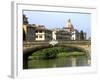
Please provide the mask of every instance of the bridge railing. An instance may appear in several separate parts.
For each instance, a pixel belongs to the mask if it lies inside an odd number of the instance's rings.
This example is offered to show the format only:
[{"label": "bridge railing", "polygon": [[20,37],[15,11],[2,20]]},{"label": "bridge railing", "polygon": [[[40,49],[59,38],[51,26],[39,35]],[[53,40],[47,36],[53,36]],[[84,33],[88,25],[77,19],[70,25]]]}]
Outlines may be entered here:
[{"label": "bridge railing", "polygon": [[[72,40],[70,41],[58,41],[58,44],[89,44],[90,46],[91,42],[90,40]],[[50,41],[34,41],[32,42],[23,42],[23,46],[28,45],[42,45],[49,44]]]}]

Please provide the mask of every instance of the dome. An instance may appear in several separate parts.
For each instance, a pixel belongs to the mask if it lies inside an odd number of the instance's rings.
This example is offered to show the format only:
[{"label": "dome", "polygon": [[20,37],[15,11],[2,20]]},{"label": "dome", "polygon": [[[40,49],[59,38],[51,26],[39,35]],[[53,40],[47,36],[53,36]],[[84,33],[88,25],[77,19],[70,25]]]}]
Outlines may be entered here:
[{"label": "dome", "polygon": [[69,19],[67,23],[66,28],[68,28],[73,29],[73,26],[70,19]]}]

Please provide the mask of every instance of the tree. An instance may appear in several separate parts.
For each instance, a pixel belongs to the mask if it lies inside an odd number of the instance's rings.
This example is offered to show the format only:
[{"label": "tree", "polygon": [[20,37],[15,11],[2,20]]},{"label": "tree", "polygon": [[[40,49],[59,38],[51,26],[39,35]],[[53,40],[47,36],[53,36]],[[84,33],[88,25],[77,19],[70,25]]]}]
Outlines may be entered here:
[{"label": "tree", "polygon": [[84,40],[84,33],[82,29],[80,32],[80,40]]}]

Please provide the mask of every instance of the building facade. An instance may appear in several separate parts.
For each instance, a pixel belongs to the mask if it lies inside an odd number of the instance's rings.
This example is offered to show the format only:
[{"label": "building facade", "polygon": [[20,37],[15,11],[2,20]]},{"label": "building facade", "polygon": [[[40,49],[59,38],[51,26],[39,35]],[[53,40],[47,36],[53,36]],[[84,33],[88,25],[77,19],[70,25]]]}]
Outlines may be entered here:
[{"label": "building facade", "polygon": [[27,25],[23,25],[23,31],[24,31],[26,36],[26,40],[27,42],[38,41],[47,41],[52,39],[52,31],[48,29],[46,29],[44,25],[40,25],[32,24],[33,25],[29,24]]},{"label": "building facade", "polygon": [[65,40],[63,41],[67,40],[71,40],[71,33],[67,32],[69,31],[59,30],[61,31],[57,31],[56,34],[56,39],[59,40]]},{"label": "building facade", "polygon": [[61,29],[57,29],[53,30],[53,39],[58,40],[79,40],[80,39],[80,35],[77,29],[74,29],[74,26],[72,24],[70,19],[69,19],[66,25],[64,25],[66,26]]},{"label": "building facade", "polygon": [[[67,40],[86,40],[86,33],[84,32],[80,32],[76,29],[74,29],[73,23],[72,25],[70,18],[67,22],[68,23],[64,26],[66,27],[61,28],[57,28],[52,30],[47,29],[44,25],[30,24],[24,24],[23,27],[24,32],[26,36],[26,41],[32,42],[33,41],[48,41],[53,39],[54,40],[58,40],[58,41],[62,40],[66,41]],[[84,37],[83,39],[81,38]]]},{"label": "building facade", "polygon": [[35,31],[35,27],[34,27],[31,25],[27,25],[27,36],[26,37],[27,41],[31,42],[35,40],[35,35],[36,37]]},{"label": "building facade", "polygon": [[45,28],[45,26],[41,25],[40,25],[36,27],[36,36],[35,40],[38,41],[45,41],[46,40],[47,41],[52,39],[52,31]]},{"label": "building facade", "polygon": [[71,40],[80,40],[80,32],[79,34],[78,30],[73,30],[71,33]]}]

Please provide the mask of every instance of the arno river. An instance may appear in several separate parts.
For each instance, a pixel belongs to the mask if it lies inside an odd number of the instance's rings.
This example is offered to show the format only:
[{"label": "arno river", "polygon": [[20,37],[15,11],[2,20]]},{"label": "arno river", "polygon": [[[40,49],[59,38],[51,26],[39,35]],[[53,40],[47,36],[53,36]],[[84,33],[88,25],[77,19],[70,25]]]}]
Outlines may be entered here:
[{"label": "arno river", "polygon": [[60,67],[66,67],[79,66],[88,66],[91,64],[88,64],[88,57],[84,55],[80,55],[82,56],[72,56],[64,57],[60,57],[53,59],[43,60],[39,60],[29,59],[28,62],[28,69],[41,68],[47,68]]}]

